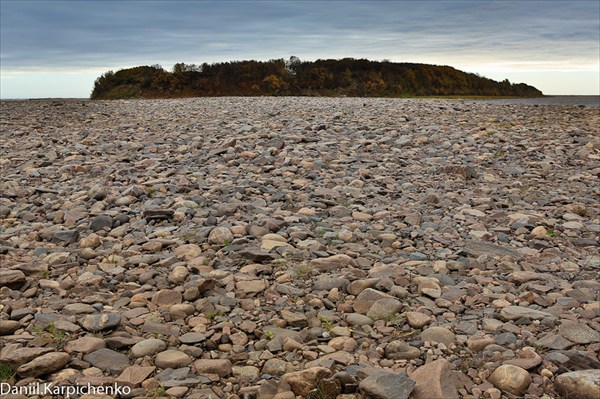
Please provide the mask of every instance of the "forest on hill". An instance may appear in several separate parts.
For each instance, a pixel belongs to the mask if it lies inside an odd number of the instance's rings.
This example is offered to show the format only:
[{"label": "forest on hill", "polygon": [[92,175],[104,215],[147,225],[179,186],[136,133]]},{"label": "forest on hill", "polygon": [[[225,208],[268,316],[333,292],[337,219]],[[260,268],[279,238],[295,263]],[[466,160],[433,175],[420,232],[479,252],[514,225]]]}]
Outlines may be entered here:
[{"label": "forest on hill", "polygon": [[499,82],[471,73],[467,73],[448,66],[356,59],[352,58],[304,61],[292,56],[289,60],[279,59],[267,61],[238,61],[196,65],[180,63],[176,64],[170,72],[158,65],[137,67],[107,72],[95,80],[91,99],[158,98],[171,98],[213,96],[344,96],[377,97],[442,96],[501,96],[534,97],[543,96],[542,91],[523,83],[514,84],[506,80]]}]

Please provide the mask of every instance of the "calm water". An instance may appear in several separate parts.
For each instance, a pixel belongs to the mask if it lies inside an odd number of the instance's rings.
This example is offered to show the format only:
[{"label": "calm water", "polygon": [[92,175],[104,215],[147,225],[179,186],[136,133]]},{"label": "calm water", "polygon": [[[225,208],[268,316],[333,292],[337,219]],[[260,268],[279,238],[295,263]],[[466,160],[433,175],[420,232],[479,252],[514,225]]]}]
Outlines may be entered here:
[{"label": "calm water", "polygon": [[480,102],[496,104],[520,104],[543,105],[568,105],[596,107],[600,107],[600,96],[546,96],[548,97],[536,98],[510,99],[486,100],[477,101]]}]

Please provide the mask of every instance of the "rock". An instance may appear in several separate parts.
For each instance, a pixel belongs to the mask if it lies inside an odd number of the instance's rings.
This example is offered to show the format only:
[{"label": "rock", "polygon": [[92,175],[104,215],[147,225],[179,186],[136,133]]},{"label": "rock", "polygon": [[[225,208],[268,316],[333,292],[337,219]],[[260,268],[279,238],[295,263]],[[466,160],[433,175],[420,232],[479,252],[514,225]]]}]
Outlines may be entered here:
[{"label": "rock", "polygon": [[232,374],[232,366],[231,362],[227,359],[201,359],[195,361],[193,365],[196,373],[201,374],[218,374],[221,378],[226,377]]},{"label": "rock", "polygon": [[21,287],[25,284],[26,280],[25,274],[21,270],[4,269],[0,269],[0,286],[4,286],[13,289],[17,289]]},{"label": "rock", "polygon": [[397,301],[397,299],[385,293],[376,290],[371,288],[367,288],[360,293],[356,298],[353,304],[354,309],[357,313],[366,314],[376,301],[383,299],[391,299]]},{"label": "rock", "polygon": [[366,394],[369,397],[376,399],[407,399],[411,394],[415,386],[415,382],[409,378],[403,373],[389,373],[382,372],[369,376],[362,380],[359,385],[360,390]]},{"label": "rock", "polygon": [[304,370],[288,373],[282,376],[282,381],[290,385],[291,389],[295,394],[303,397],[307,397],[310,391],[315,388],[318,382],[323,379],[332,377],[332,373],[328,368],[318,367],[312,367]]},{"label": "rock", "polygon": [[138,358],[146,356],[150,356],[163,351],[167,349],[167,344],[163,341],[159,339],[151,338],[139,342],[134,345],[131,349],[131,354],[134,358]]},{"label": "rock", "polygon": [[576,344],[589,344],[591,343],[600,342],[600,332],[596,331],[592,329],[586,325],[579,322],[574,322],[564,321],[559,327],[558,331],[561,336],[572,342]]},{"label": "rock", "polygon": [[274,255],[257,248],[249,247],[251,248],[246,248],[238,252],[238,255],[252,261],[261,263],[271,261],[275,259]]},{"label": "rock", "polygon": [[432,398],[449,399],[459,399],[458,390],[455,387],[450,365],[446,359],[439,359],[418,368],[412,373],[410,378],[415,381],[415,385],[412,395],[413,399],[428,399]]},{"label": "rock", "polygon": [[281,317],[287,322],[287,324],[293,327],[298,327],[302,328],[308,326],[308,319],[304,314],[296,313],[284,309],[280,311],[280,312]]},{"label": "rock", "polygon": [[23,378],[32,377],[37,377],[50,374],[61,369],[68,364],[71,359],[69,355],[63,352],[51,352],[42,355],[20,366],[16,371],[17,374]]},{"label": "rock", "polygon": [[274,376],[281,376],[287,372],[287,367],[288,363],[280,359],[272,358],[267,360],[264,364],[262,368],[262,374],[268,374]]},{"label": "rock", "polygon": [[232,368],[232,372],[235,378],[237,378],[241,381],[248,383],[255,381],[259,379],[260,371],[257,367],[251,366],[235,366]]},{"label": "rock", "polygon": [[107,348],[103,348],[84,355],[83,360],[100,369],[112,373],[119,373],[129,365],[129,358],[123,354]]},{"label": "rock", "polygon": [[209,234],[208,239],[209,243],[219,245],[226,245],[234,240],[234,236],[228,228],[224,227],[214,227]]},{"label": "rock", "polygon": [[91,220],[89,227],[91,231],[97,232],[101,230],[107,229],[111,229],[113,225],[113,218],[107,215],[98,215]]},{"label": "rock", "polygon": [[513,395],[519,396],[528,388],[532,381],[531,377],[527,371],[519,367],[511,365],[501,365],[488,377],[488,381],[492,383],[497,388],[503,391],[505,391]]},{"label": "rock", "polygon": [[402,303],[398,300],[394,298],[383,298],[374,302],[367,312],[367,316],[374,320],[391,320],[401,311],[403,307]]},{"label": "rock", "polygon": [[322,258],[314,259],[310,261],[309,266],[324,272],[340,269],[345,267],[349,265],[353,262],[352,258],[347,255],[340,254]]},{"label": "rock", "polygon": [[177,350],[167,350],[156,354],[154,362],[156,366],[163,369],[172,368],[179,368],[187,366],[192,363],[192,358],[186,354]]},{"label": "rock", "polygon": [[517,358],[508,360],[503,363],[512,365],[528,370],[534,368],[542,363],[542,358],[537,354],[533,348],[525,348],[519,352]]},{"label": "rock", "polygon": [[84,354],[93,352],[99,349],[105,348],[106,344],[105,340],[100,338],[89,336],[85,336],[74,340],[70,341],[66,343],[64,349],[67,353],[74,352],[84,353]]},{"label": "rock", "polygon": [[152,297],[152,303],[158,306],[169,306],[181,303],[183,298],[182,293],[178,291],[169,289],[162,289],[154,294]]},{"label": "rock", "polygon": [[465,247],[465,251],[469,254],[473,256],[478,257],[482,255],[489,255],[502,257],[507,256],[517,260],[522,258],[522,255],[516,250],[493,244],[475,241],[468,241]]},{"label": "rock", "polygon": [[442,343],[448,347],[456,342],[456,337],[454,333],[447,329],[442,327],[431,327],[421,332],[421,339],[423,342]]},{"label": "rock", "polygon": [[21,325],[19,321],[11,320],[2,320],[0,323],[0,336],[5,335],[9,335],[13,333],[18,329],[19,329]]},{"label": "rock", "polygon": [[[559,395],[554,384],[563,373],[600,368],[598,360],[598,237],[600,225],[595,204],[599,157],[598,106],[535,106],[562,98],[490,101],[301,97],[205,98],[167,100],[85,101],[74,99],[2,102],[4,125],[0,206],[0,361],[15,370],[52,352],[63,352],[71,357],[61,369],[32,377],[17,376],[15,384],[26,385],[31,381],[108,386],[118,380],[134,389],[128,398],[162,394],[189,399],[217,397],[358,399],[368,395],[357,384],[382,372],[437,375],[426,388],[455,387],[461,396],[494,399],[513,395],[486,380],[497,367],[516,366],[528,371],[533,381],[519,396],[550,398]],[[296,396],[283,376],[314,367],[326,367],[335,377],[300,378],[309,394]],[[445,360],[452,365],[451,383],[441,383]]]},{"label": "rock", "polygon": [[125,368],[121,374],[114,381],[120,386],[126,386],[132,388],[136,388],[140,386],[142,382],[146,380],[156,369],[156,367],[150,366],[131,366]]},{"label": "rock", "polygon": [[264,291],[267,287],[266,281],[262,280],[246,280],[244,281],[239,281],[235,283],[236,290],[246,295],[250,295],[257,294]]},{"label": "rock", "polygon": [[0,362],[7,363],[14,366],[18,366],[29,362],[41,356],[50,352],[54,352],[52,348],[37,348],[21,347],[17,344],[8,344],[0,353]]},{"label": "rock", "polygon": [[407,319],[408,324],[413,328],[421,328],[430,323],[431,320],[429,316],[425,314],[418,312],[406,312],[404,314]]},{"label": "rock", "polygon": [[420,357],[420,351],[419,349],[409,345],[405,342],[400,340],[395,340],[388,343],[385,348],[385,355],[388,359],[399,360],[407,360],[414,359]]},{"label": "rock", "polygon": [[500,314],[501,318],[506,321],[517,320],[523,317],[527,317],[534,320],[539,320],[546,317],[553,318],[555,317],[549,313],[537,310],[519,306],[508,306],[501,309]]},{"label": "rock", "polygon": [[119,326],[121,321],[120,315],[116,313],[103,313],[101,314],[92,314],[83,316],[79,319],[79,323],[85,330],[96,333],[97,332],[113,329]]},{"label": "rock", "polygon": [[557,376],[554,382],[554,387],[559,394],[566,398],[591,399],[597,399],[600,395],[600,373],[596,368],[591,370],[583,370],[568,372]]}]

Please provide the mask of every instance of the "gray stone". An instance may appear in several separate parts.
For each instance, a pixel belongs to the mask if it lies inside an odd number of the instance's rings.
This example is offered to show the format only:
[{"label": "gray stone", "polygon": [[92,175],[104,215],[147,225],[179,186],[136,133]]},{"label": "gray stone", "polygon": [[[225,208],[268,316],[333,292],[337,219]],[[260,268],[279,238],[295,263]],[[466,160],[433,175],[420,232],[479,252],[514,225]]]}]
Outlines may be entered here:
[{"label": "gray stone", "polygon": [[29,362],[22,365],[16,370],[16,374],[24,378],[31,377],[37,377],[49,374],[60,370],[69,363],[70,359],[69,355],[63,352],[50,352],[37,357]]},{"label": "gray stone", "polygon": [[131,355],[135,358],[137,358],[156,354],[157,353],[163,351],[167,348],[167,344],[163,341],[159,339],[151,338],[139,342],[134,345],[131,349]]},{"label": "gray stone", "polygon": [[456,343],[456,337],[454,333],[448,329],[443,327],[431,327],[421,332],[421,338],[422,342],[441,343],[448,347],[451,345]]},{"label": "gray stone", "polygon": [[554,384],[555,390],[565,398],[590,399],[596,399],[600,397],[600,370],[596,369],[590,370],[582,370],[564,373],[556,377]]},{"label": "gray stone", "polygon": [[101,314],[92,314],[83,316],[79,319],[79,323],[85,330],[96,333],[97,332],[113,329],[119,326],[121,321],[120,315],[116,313],[103,313]]},{"label": "gray stone", "polygon": [[558,331],[561,336],[572,342],[576,344],[588,344],[598,342],[600,342],[600,332],[594,330],[588,326],[580,322],[576,322],[564,321],[559,327]]},{"label": "gray stone", "polygon": [[87,354],[83,357],[83,360],[104,371],[112,373],[120,373],[125,367],[129,366],[129,358],[123,354],[107,348],[103,348]]},{"label": "gray stone", "polygon": [[382,372],[377,374],[369,376],[361,381],[359,385],[360,390],[366,394],[369,397],[376,399],[407,399],[411,394],[415,386],[415,382],[409,378],[403,373],[390,373]]}]

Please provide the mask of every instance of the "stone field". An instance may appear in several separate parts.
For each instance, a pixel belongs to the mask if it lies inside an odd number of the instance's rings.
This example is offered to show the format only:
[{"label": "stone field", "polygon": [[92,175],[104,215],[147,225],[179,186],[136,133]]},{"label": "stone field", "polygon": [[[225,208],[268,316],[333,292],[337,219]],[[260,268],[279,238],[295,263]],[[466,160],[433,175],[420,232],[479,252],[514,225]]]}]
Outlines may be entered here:
[{"label": "stone field", "polygon": [[465,100],[329,98],[222,98],[171,100],[112,101],[62,100],[2,101],[0,117],[0,380],[4,398],[51,398],[48,394],[24,395],[15,388],[51,381],[55,386],[127,386],[120,394],[82,394],[81,398],[147,398],[365,399],[542,398],[597,399],[600,395],[600,108],[595,106],[512,104]]}]

